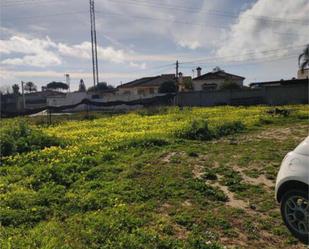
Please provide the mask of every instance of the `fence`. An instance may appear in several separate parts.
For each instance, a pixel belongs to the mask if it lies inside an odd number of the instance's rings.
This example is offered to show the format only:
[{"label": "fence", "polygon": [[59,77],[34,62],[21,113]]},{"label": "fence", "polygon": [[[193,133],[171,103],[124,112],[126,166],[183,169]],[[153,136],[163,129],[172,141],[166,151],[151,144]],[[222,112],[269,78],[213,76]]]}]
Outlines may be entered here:
[{"label": "fence", "polygon": [[124,109],[128,107],[144,106],[145,107],[163,105],[192,106],[205,106],[228,105],[256,105],[260,104],[273,105],[298,104],[308,104],[308,84],[298,84],[296,85],[277,86],[269,87],[265,87],[258,89],[232,90],[224,90],[208,92],[204,91],[194,92],[181,92],[177,94],[168,94],[151,98],[141,99],[130,101],[119,101],[101,102],[84,99],[78,103],[73,105],[59,106],[44,106],[39,108],[22,110],[22,112],[13,112],[8,109],[1,108],[1,117],[13,117],[21,115],[29,115],[38,113],[46,110],[49,113],[53,113],[65,111],[69,111],[79,106],[84,106],[83,110],[99,110],[117,107],[121,107]]},{"label": "fence", "polygon": [[294,86],[293,85],[283,86],[265,87],[258,89],[232,90],[225,90],[206,92],[207,91],[191,92],[181,92],[176,96],[174,101],[175,105],[182,106],[204,106],[227,105],[256,105],[260,104],[273,105],[296,104],[308,104],[308,84],[298,84]]},{"label": "fence", "polygon": [[151,98],[140,99],[131,101],[117,101],[103,102],[93,101],[88,99],[84,99],[78,103],[70,105],[60,106],[46,106],[38,108],[32,109],[26,109],[20,112],[9,112],[11,111],[1,109],[1,117],[13,117],[23,115],[32,115],[44,111],[48,111],[48,113],[55,113],[73,109],[77,107],[82,105],[86,107],[86,110],[89,110],[90,106],[95,108],[93,109],[104,108],[119,106],[143,106],[148,107],[146,106],[165,105],[171,105],[176,94],[165,94],[167,95],[158,96]]}]

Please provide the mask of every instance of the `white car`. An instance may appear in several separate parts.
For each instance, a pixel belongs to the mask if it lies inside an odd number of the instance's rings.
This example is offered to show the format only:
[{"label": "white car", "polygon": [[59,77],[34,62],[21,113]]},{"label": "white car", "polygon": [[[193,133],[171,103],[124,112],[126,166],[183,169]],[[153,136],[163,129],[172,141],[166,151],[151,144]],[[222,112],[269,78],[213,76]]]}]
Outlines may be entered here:
[{"label": "white car", "polygon": [[309,206],[308,199],[309,191],[308,193],[309,181],[309,136],[292,151],[287,154],[283,160],[276,181],[276,199],[280,204],[281,214],[284,222],[292,234],[301,241],[307,244],[309,243]]}]

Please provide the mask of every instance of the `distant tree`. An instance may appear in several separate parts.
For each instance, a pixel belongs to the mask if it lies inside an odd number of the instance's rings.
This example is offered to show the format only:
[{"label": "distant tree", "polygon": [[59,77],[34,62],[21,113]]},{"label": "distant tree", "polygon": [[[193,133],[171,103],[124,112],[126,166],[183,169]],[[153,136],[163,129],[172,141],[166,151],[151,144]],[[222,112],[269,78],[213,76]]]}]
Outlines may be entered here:
[{"label": "distant tree", "polygon": [[308,43],[303,51],[304,52],[300,54],[298,59],[299,67],[303,73],[305,71],[303,70],[307,67],[309,67],[309,45]]},{"label": "distant tree", "polygon": [[110,89],[114,89],[115,88],[111,85],[109,85],[105,82],[99,82],[96,86],[90,87],[89,86],[88,91],[105,91]]},{"label": "distant tree", "polygon": [[53,82],[55,81],[48,83],[46,87],[48,88],[46,89],[53,90],[68,90],[69,86],[66,84],[62,82]]},{"label": "distant tree", "polygon": [[223,70],[218,66],[215,67],[215,69],[214,67],[212,72],[224,72],[224,70]]},{"label": "distant tree", "polygon": [[189,79],[184,80],[184,83],[185,89],[192,90],[193,88],[193,83],[191,78],[187,78]]},{"label": "distant tree", "polygon": [[20,94],[19,90],[20,88],[18,84],[14,84],[12,87],[13,93],[15,95],[19,95]]},{"label": "distant tree", "polygon": [[37,90],[37,86],[32,82],[27,82],[24,87],[24,90],[27,92],[31,92],[29,93],[33,92],[36,92]]},{"label": "distant tree", "polygon": [[82,78],[80,81],[79,88],[79,90],[77,91],[81,92],[85,92],[86,91],[86,87]]},{"label": "distant tree", "polygon": [[177,92],[177,87],[174,81],[165,81],[167,82],[163,82],[160,86],[158,92],[161,93],[172,93]]},{"label": "distant tree", "polygon": [[220,88],[222,90],[228,90],[237,89],[241,89],[241,86],[234,82],[227,81],[223,83]]}]

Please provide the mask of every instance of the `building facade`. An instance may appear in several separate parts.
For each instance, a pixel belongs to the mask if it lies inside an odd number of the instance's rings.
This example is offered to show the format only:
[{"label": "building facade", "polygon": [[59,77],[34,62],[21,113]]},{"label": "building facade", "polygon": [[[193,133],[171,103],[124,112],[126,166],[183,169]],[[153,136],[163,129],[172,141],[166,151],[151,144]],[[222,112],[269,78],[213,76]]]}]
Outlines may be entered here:
[{"label": "building facade", "polygon": [[228,73],[218,68],[216,68],[211,72],[205,74],[201,74],[202,69],[199,67],[195,70],[197,70],[197,77],[192,80],[193,88],[194,91],[206,91],[217,90],[221,89],[223,85],[233,83],[231,84],[236,84],[240,87],[244,86],[243,85],[244,77]]}]

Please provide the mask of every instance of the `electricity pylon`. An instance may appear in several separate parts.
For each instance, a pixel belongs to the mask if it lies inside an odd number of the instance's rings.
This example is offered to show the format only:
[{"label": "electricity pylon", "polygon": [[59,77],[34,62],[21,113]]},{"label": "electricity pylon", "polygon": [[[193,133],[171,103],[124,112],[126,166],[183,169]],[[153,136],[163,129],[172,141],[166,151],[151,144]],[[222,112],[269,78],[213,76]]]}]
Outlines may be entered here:
[{"label": "electricity pylon", "polygon": [[96,34],[95,15],[95,9],[94,0],[89,0],[90,6],[90,14],[91,32],[91,36],[92,52],[92,56],[93,74],[93,81],[95,87],[98,84],[99,80],[98,64],[97,53],[97,43]]}]

